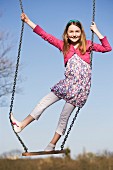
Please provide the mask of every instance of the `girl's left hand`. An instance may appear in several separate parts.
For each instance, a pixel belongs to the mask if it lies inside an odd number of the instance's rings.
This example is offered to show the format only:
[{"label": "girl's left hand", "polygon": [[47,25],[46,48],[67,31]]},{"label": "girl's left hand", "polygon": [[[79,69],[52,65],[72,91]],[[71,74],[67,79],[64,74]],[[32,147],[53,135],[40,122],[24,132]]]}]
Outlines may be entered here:
[{"label": "girl's left hand", "polygon": [[90,27],[91,31],[92,31],[99,37],[97,38],[101,39],[105,37],[101,34],[96,25],[95,22],[92,22],[91,26]]},{"label": "girl's left hand", "polygon": [[90,27],[91,31],[96,32],[98,30],[96,25],[95,22],[92,22],[91,26]]}]

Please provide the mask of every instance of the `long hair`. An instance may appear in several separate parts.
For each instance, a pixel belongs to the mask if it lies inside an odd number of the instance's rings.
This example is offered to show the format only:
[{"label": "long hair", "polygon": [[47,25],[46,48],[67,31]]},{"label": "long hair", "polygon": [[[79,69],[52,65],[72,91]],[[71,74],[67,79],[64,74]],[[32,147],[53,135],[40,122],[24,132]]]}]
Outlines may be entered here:
[{"label": "long hair", "polygon": [[70,20],[67,24],[65,28],[64,32],[62,36],[64,44],[63,45],[63,53],[65,56],[68,52],[70,47],[70,43],[68,37],[67,36],[67,32],[70,25],[74,25],[80,28],[81,32],[81,37],[80,37],[78,49],[80,50],[81,54],[85,54],[86,50],[86,37],[82,24],[77,20]]}]

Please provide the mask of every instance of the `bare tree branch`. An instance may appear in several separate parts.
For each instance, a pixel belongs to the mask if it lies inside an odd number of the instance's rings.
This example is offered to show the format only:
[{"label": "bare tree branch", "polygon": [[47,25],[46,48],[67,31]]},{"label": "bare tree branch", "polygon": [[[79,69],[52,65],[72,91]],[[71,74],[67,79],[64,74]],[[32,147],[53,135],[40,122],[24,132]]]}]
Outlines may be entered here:
[{"label": "bare tree branch", "polygon": [[[13,58],[12,56],[12,52],[14,45],[13,40],[12,36],[13,37],[9,32],[5,32],[1,30],[0,31],[0,108],[2,105],[1,103],[4,103],[4,98],[7,98],[8,95],[12,93],[13,87],[14,76],[15,68],[15,63],[12,58]],[[19,88],[17,84],[16,89],[16,93],[22,92],[21,91],[20,86]],[[22,82],[21,81],[21,78],[19,74],[17,79],[18,83]],[[0,19],[2,15],[2,12],[0,12]]]}]

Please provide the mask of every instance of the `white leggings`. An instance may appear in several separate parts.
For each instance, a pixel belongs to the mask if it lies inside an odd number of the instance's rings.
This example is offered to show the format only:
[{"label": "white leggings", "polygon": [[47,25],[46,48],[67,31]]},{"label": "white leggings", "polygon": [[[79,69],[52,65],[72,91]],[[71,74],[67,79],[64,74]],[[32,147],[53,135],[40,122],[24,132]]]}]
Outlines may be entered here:
[{"label": "white leggings", "polygon": [[[41,115],[46,108],[47,108],[54,103],[60,100],[60,98],[59,98],[52,92],[51,92],[41,100],[36,106],[33,110],[30,115],[35,119],[38,120]],[[66,102],[62,111],[60,115],[59,121],[57,127],[56,132],[61,135],[65,135],[63,134],[65,133],[68,121],[71,114],[75,108],[76,107],[71,104]]]}]

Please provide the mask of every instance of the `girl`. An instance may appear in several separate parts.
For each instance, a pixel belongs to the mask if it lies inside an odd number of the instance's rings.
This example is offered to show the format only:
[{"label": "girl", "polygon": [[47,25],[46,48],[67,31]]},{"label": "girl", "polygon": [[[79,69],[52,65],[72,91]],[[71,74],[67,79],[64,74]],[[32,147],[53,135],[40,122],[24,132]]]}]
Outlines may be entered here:
[{"label": "girl", "polygon": [[[92,44],[90,40],[86,40],[86,38],[84,30],[82,24],[77,20],[70,20],[67,24],[63,34],[63,40],[60,40],[49,34],[44,31],[39,25],[35,25],[27,16],[24,12],[23,14],[22,12],[21,19],[31,27],[35,33],[42,37],[43,39],[58,48],[62,52],[64,56],[65,70],[65,77],[64,79],[59,81],[55,86],[51,88],[51,92],[40,101],[34,109],[31,114],[26,117],[23,121],[19,122],[13,117],[13,114],[11,114],[11,118],[14,128],[15,132],[19,133],[20,132],[29,124],[34,120],[38,120],[41,115],[45,109],[57,101],[63,99],[66,101],[63,109],[61,113],[56,131],[53,138],[45,149],[45,151],[51,151],[55,149],[56,144],[62,135],[64,135],[67,125],[69,117],[75,108],[76,107],[82,108],[84,105],[88,97],[90,91],[91,81],[91,69],[90,62],[91,44]],[[93,22],[91,25],[90,29],[96,34],[99,39],[101,43],[102,44],[98,44],[94,43],[93,46],[92,50],[94,51],[101,52],[107,52],[112,50],[110,45],[108,41],[107,42],[107,37],[102,35],[97,28],[95,23]]]}]

